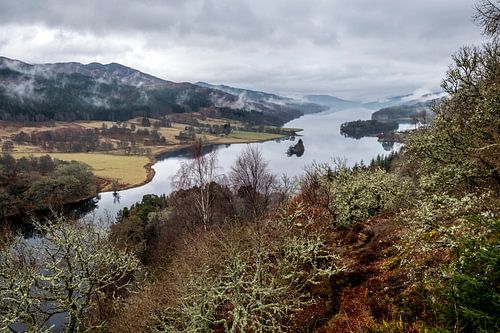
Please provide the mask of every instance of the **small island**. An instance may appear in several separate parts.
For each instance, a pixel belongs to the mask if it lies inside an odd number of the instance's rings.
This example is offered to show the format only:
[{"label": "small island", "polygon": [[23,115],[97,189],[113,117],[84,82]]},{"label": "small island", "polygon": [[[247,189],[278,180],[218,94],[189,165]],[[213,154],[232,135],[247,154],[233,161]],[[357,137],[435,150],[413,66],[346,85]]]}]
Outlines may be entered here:
[{"label": "small island", "polygon": [[393,121],[386,122],[382,122],[377,120],[358,120],[354,121],[348,122],[342,124],[340,128],[340,132],[345,136],[350,137],[357,139],[367,136],[379,136],[380,134],[397,130],[399,126],[397,122]]},{"label": "small island", "polygon": [[298,157],[300,157],[304,154],[305,148],[302,139],[299,139],[297,143],[297,144],[290,146],[287,151],[287,154],[290,158],[290,156],[295,155]]}]

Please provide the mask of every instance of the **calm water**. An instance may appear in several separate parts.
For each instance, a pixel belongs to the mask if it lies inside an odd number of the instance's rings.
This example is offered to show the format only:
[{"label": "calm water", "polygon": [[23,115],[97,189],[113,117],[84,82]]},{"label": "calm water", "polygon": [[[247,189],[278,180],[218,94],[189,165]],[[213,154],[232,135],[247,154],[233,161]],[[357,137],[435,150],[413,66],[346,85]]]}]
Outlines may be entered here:
[{"label": "calm water", "polygon": [[[377,138],[369,137],[358,139],[346,138],[340,134],[340,127],[341,123],[358,119],[370,119],[373,110],[357,108],[334,112],[330,111],[309,115],[290,121],[284,127],[302,128],[301,137],[295,137],[295,141],[287,140],[279,142],[273,141],[251,144],[258,146],[261,150],[264,158],[269,162],[269,166],[276,175],[286,174],[290,176],[297,176],[303,173],[304,167],[314,162],[329,162],[334,157],[345,158],[350,166],[362,160],[368,162],[379,154],[384,154],[388,153],[377,140]],[[97,200],[97,207],[89,214],[97,217],[109,216],[114,218],[117,212],[124,207],[129,207],[136,202],[141,200],[144,194],[168,194],[172,191],[171,178],[177,171],[181,163],[189,157],[182,156],[168,156],[154,164],[155,175],[152,181],[145,185],[139,187],[118,192],[119,201],[111,192],[103,192]],[[218,146],[218,157],[220,169],[220,175],[226,173],[247,144],[234,144],[227,146]],[[300,138],[304,141],[305,153],[300,157],[293,155],[289,157],[286,153],[288,147],[296,142]],[[400,145],[395,145],[394,149],[398,149]]]}]

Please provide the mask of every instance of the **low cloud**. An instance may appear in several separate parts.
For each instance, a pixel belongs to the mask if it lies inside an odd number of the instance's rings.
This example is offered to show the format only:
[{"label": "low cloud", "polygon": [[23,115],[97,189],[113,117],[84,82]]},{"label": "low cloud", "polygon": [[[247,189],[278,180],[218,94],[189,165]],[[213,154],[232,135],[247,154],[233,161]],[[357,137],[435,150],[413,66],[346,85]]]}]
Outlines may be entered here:
[{"label": "low cloud", "polygon": [[436,91],[450,61],[450,55],[463,45],[482,42],[479,31],[470,20],[473,4],[468,0],[424,0],[412,2],[393,0],[372,1],[326,0],[297,1],[285,0],[268,1],[260,0],[153,0],[143,1],[121,0],[73,2],[58,0],[37,1],[33,0],[17,0],[0,2],[0,55],[35,63],[68,61],[91,62],[118,62],[169,80],[178,81],[221,83],[284,94],[295,95],[314,93],[334,94],[340,97],[364,100],[395,94],[404,94],[422,87]]}]

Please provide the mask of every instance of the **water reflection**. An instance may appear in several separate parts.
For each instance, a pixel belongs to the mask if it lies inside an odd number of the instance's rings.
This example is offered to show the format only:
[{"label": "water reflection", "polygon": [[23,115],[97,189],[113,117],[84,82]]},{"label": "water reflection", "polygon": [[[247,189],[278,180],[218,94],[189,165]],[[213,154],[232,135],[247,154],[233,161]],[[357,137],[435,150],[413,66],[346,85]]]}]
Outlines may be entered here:
[{"label": "water reflection", "polygon": [[120,194],[116,191],[114,192],[113,193],[113,200],[114,204],[119,204],[120,202]]}]

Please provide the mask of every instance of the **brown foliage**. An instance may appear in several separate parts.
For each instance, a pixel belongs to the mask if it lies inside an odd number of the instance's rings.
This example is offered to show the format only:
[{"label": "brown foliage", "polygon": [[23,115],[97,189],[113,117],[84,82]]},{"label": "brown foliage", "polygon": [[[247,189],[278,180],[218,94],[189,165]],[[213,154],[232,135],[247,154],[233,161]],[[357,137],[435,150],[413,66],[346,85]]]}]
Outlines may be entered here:
[{"label": "brown foliage", "polygon": [[[228,269],[225,265],[227,259],[236,255],[241,256],[253,256],[256,250],[256,246],[273,247],[276,242],[281,243],[302,233],[301,229],[291,226],[281,226],[265,223],[258,227],[252,223],[244,225],[227,225],[220,227],[212,227],[206,232],[202,227],[188,235],[184,236],[177,248],[167,271],[158,274],[158,280],[136,295],[130,298],[125,306],[121,307],[116,317],[111,320],[110,326],[112,332],[142,332],[150,330],[166,308],[176,306],[190,291],[189,280],[196,276],[198,271],[206,269],[215,276]],[[328,279],[316,285],[309,286],[311,293],[322,300],[308,305],[294,317],[291,323],[295,332],[305,332],[310,331],[326,318],[333,307],[328,301],[332,294]],[[227,318],[230,308],[221,307],[217,316]],[[291,299],[298,296],[291,290],[287,297]],[[301,267],[306,277],[309,267]],[[218,328],[213,326],[215,332]],[[265,260],[273,260],[271,257]],[[277,279],[281,278],[276,274]]]}]

